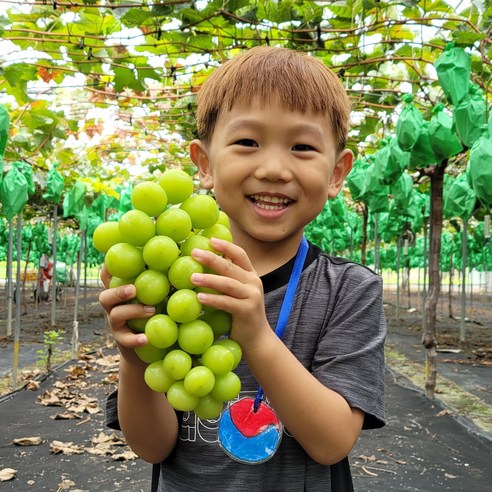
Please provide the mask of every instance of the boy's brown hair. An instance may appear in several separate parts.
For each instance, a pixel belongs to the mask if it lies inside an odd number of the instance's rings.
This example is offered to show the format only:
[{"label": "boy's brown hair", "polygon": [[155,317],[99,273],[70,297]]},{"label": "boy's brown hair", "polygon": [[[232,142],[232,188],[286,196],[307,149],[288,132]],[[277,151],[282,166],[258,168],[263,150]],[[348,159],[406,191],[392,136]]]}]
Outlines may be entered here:
[{"label": "boy's brown hair", "polygon": [[339,78],[318,58],[285,48],[265,47],[256,47],[246,51],[224,63],[209,76],[197,94],[197,126],[199,138],[206,144],[210,142],[216,122],[221,111],[231,110],[236,103],[249,103],[255,100],[268,101],[274,98],[290,110],[302,112],[311,111],[318,115],[326,116],[331,125],[338,151],[343,150],[346,144],[351,106],[348,96]]}]

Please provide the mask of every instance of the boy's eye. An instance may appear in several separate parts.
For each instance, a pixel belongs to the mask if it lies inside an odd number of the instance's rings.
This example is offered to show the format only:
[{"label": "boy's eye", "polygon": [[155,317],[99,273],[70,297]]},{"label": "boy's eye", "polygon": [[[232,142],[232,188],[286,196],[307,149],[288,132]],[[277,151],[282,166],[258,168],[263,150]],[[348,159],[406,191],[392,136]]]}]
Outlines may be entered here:
[{"label": "boy's eye", "polygon": [[298,144],[294,146],[293,145],[292,150],[297,151],[305,152],[306,151],[312,151],[316,149],[310,145],[306,144]]},{"label": "boy's eye", "polygon": [[237,145],[251,147],[258,147],[258,145],[254,140],[250,139],[241,139],[234,142],[236,146]]}]

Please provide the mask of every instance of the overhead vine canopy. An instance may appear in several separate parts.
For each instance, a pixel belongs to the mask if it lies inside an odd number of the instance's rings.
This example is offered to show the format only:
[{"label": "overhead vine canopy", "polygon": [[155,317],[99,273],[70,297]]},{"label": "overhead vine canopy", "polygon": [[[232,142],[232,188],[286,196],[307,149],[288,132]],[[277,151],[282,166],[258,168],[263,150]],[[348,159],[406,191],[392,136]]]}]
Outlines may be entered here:
[{"label": "overhead vine canopy", "polygon": [[216,66],[239,50],[265,44],[291,47],[319,57],[339,75],[352,98],[354,114],[349,144],[357,153],[373,152],[377,142],[393,131],[404,93],[413,93],[415,103],[424,111],[447,99],[438,83],[433,64],[450,41],[464,48],[472,55],[472,80],[485,94],[488,101],[492,100],[492,2],[488,0],[402,0],[398,1],[364,0],[332,1],[275,0],[150,1],[73,0],[0,1],[4,12],[0,18],[0,90],[13,111],[13,131],[5,156],[6,160],[24,159],[43,170],[52,162],[59,162],[61,172],[88,175],[92,165],[102,180],[125,179],[131,165],[142,165],[151,170],[166,165],[189,163],[185,145],[194,132],[194,96],[208,73]]}]

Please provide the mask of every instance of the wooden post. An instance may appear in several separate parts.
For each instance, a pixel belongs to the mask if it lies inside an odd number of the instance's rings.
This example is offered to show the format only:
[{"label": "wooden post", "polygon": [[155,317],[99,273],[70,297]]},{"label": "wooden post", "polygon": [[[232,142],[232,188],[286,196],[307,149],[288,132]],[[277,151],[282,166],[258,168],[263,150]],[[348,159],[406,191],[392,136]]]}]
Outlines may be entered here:
[{"label": "wooden post", "polygon": [[460,332],[460,341],[465,343],[466,337],[466,329],[465,325],[466,311],[466,272],[467,250],[467,220],[463,220],[462,243],[462,274],[461,297],[461,309]]}]

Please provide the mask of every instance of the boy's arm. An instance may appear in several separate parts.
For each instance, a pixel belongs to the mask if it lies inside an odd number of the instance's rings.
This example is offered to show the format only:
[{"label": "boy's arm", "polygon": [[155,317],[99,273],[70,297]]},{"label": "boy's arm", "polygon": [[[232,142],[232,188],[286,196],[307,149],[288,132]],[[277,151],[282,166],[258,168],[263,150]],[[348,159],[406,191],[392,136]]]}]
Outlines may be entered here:
[{"label": "boy's arm", "polygon": [[[148,341],[143,333],[134,334],[125,322],[130,319],[152,316],[152,312],[139,304],[122,304],[135,297],[135,288],[132,284],[111,289],[106,289],[100,294],[99,301],[107,313],[108,323],[120,352],[118,392],[118,418],[120,427],[129,445],[136,454],[146,461],[153,463],[161,462],[170,454],[176,443],[178,432],[178,422],[176,413],[166,400],[165,396],[150,389],[144,381],[144,372],[147,365],[139,359],[134,350],[135,347],[145,345]],[[104,267],[101,276],[104,284],[108,285],[110,279]]]},{"label": "boy's arm", "polygon": [[326,387],[313,376],[288,349],[272,330],[266,318],[262,285],[245,252],[234,244],[212,239],[214,248],[223,253],[225,258],[200,250],[194,250],[193,255],[196,259],[214,270],[217,274],[193,275],[193,281],[197,285],[210,287],[224,293],[220,295],[199,293],[201,302],[229,312],[233,315],[233,325],[231,335],[242,347],[244,357],[253,374],[288,431],[314,460],[323,464],[334,464],[347,456],[357,440],[363,425],[364,413],[360,410],[351,408],[342,396]]}]

